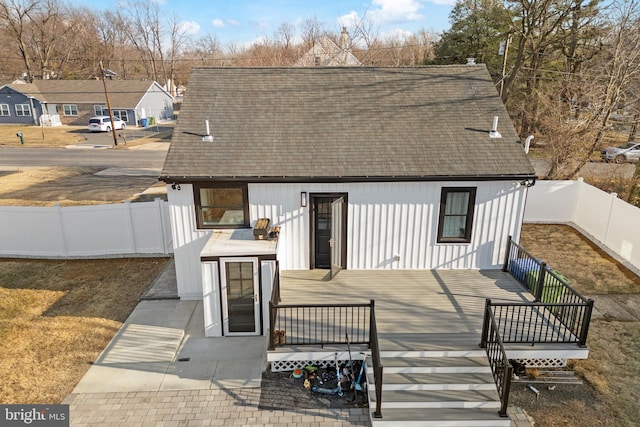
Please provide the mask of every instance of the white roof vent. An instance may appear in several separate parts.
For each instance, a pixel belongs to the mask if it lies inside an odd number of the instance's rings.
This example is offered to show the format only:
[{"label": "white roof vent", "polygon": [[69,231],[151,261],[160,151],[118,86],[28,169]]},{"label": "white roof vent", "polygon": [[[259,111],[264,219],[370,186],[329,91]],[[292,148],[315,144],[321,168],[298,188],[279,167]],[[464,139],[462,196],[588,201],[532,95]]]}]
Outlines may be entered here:
[{"label": "white roof vent", "polygon": [[206,134],[202,139],[203,142],[213,142],[213,137],[210,133],[209,121],[205,119]]},{"label": "white roof vent", "polygon": [[467,62],[467,65],[475,65],[476,63],[476,59],[472,57],[468,57],[470,58],[466,58]]},{"label": "white roof vent", "polygon": [[498,131],[497,129],[498,125],[498,116],[494,116],[493,121],[493,123],[491,131],[489,133],[490,138],[502,138],[502,136]]}]

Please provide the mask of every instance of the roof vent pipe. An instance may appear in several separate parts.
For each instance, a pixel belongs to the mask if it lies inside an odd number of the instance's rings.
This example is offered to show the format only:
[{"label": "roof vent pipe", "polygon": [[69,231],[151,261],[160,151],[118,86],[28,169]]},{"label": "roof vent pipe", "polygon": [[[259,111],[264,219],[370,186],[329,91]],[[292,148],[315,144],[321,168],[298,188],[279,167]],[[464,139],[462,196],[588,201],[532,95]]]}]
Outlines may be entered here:
[{"label": "roof vent pipe", "polygon": [[529,153],[530,145],[531,141],[534,139],[534,135],[530,135],[526,138],[525,143],[525,145],[524,150],[527,155]]},{"label": "roof vent pipe", "polygon": [[466,58],[467,62],[467,65],[474,65],[476,64],[475,60],[477,60],[473,57],[468,57],[470,58]]},{"label": "roof vent pipe", "polygon": [[491,131],[489,133],[490,138],[502,138],[502,136],[498,131],[497,129],[498,125],[498,116],[494,116],[493,119],[493,123]]},{"label": "roof vent pipe", "polygon": [[202,141],[205,142],[213,142],[213,137],[210,133],[209,121],[207,120],[205,120],[206,135],[202,138]]}]

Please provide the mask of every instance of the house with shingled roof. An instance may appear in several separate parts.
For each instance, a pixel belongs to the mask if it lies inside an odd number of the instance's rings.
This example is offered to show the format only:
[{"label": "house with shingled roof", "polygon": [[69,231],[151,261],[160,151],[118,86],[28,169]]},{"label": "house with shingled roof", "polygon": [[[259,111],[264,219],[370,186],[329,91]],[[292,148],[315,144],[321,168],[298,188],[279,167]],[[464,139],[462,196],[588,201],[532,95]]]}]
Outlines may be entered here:
[{"label": "house with shingled roof", "polygon": [[[102,80],[37,80],[32,83],[12,83],[0,87],[0,123],[47,125],[58,124],[87,126],[90,116],[108,115],[105,89]],[[153,117],[157,120],[169,120],[173,118],[173,97],[161,86],[155,82],[136,80],[106,80],[107,88],[113,114],[130,125],[136,125],[140,119]]]},{"label": "house with shingled roof", "polygon": [[[205,281],[221,279],[218,260],[248,256],[267,262],[272,272],[276,260],[281,270],[340,269],[499,269],[502,264],[507,236],[519,237],[528,186],[537,178],[484,64],[411,68],[327,67],[299,68],[194,68],[160,179],[166,182],[173,226],[174,253],[179,294],[182,299],[198,299],[215,294],[210,335],[225,335],[217,285]],[[254,240],[252,229],[260,218],[269,219],[269,227],[279,227],[278,240]],[[251,241],[244,249],[239,241],[245,238]]]}]

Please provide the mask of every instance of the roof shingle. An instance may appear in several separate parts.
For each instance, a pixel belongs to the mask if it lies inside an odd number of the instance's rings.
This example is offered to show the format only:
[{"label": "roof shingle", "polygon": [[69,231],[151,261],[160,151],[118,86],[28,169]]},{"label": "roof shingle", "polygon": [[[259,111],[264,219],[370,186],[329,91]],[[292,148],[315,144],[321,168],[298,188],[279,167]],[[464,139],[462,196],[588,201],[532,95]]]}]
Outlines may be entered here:
[{"label": "roof shingle", "polygon": [[[192,73],[162,174],[163,179],[197,178],[270,180],[341,179],[381,179],[389,177],[409,179],[432,179],[442,177],[471,177],[482,178],[536,176],[525,151],[484,65],[409,68],[195,68]],[[490,139],[489,134],[494,116],[498,116],[501,139]],[[205,120],[209,120],[214,142],[202,142]]]}]

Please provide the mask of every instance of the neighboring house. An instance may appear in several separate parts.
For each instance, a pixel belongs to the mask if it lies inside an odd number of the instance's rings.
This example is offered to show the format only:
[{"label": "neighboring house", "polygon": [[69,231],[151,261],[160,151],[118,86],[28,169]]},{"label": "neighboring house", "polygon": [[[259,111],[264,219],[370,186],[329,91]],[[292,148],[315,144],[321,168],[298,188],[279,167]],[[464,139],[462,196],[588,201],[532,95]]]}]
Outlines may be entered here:
[{"label": "neighboring house", "polygon": [[344,26],[339,41],[339,45],[326,36],[322,36],[295,64],[295,66],[305,66],[303,67],[320,66],[341,67],[348,66],[362,66],[361,62],[350,51],[351,42],[347,30]]},{"label": "neighboring house", "polygon": [[[502,267],[507,236],[519,237],[528,186],[537,178],[484,64],[409,68],[194,68],[160,180],[166,181],[172,224],[178,291],[181,299],[204,299],[206,335],[210,336],[266,333],[266,329],[250,330],[230,325],[227,298],[242,283],[254,283],[261,300],[255,311],[268,326],[267,309],[277,262],[281,270],[338,269],[498,269]],[[281,228],[278,240],[254,240],[252,228],[260,217]]]},{"label": "neighboring house", "polygon": [[[47,125],[57,124],[78,125],[87,125],[89,117],[99,115],[108,115],[107,105],[104,86],[102,80],[37,80],[32,83],[12,83],[0,87],[0,123]],[[107,88],[113,114],[130,125],[136,125],[141,118],[153,117],[157,120],[173,119],[173,97],[156,82],[136,80],[107,80]]]}]

